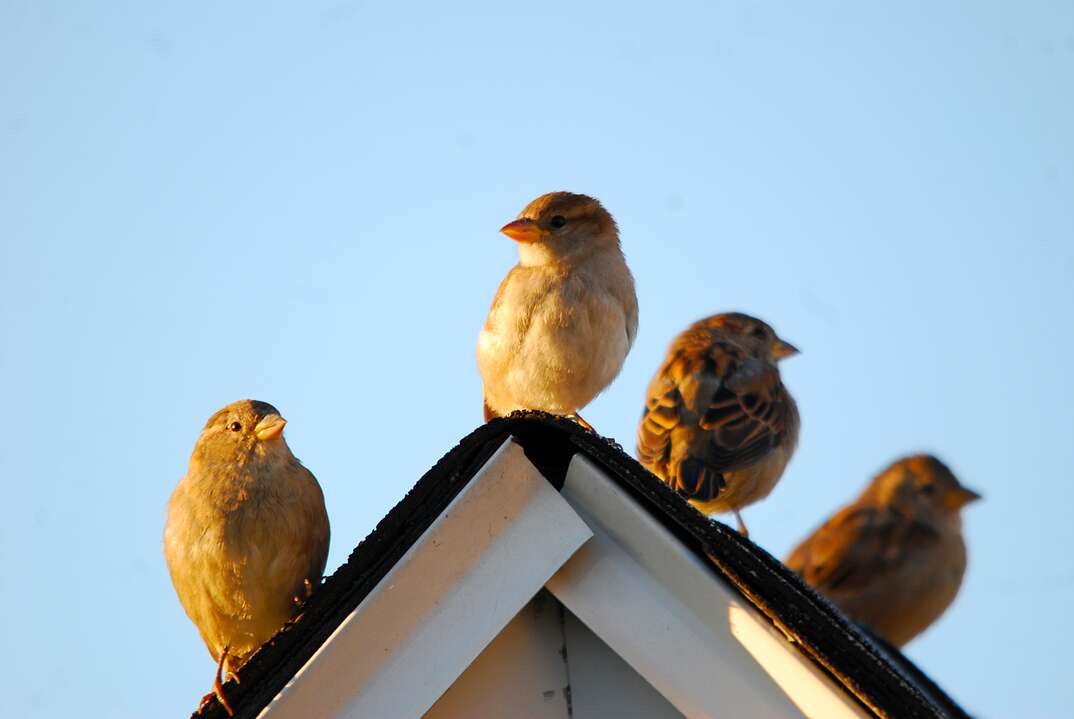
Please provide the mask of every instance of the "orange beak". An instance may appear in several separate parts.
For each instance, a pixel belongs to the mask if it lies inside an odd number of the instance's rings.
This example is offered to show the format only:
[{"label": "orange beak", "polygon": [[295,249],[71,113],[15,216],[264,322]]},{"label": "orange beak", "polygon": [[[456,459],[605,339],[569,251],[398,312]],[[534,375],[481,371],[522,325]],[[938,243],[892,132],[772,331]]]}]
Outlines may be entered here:
[{"label": "orange beak", "polygon": [[964,506],[981,498],[980,494],[966,487],[960,486],[947,493],[944,497],[944,504],[950,509],[955,510],[960,509]]},{"label": "orange beak", "polygon": [[522,243],[531,243],[540,240],[543,235],[541,228],[533,220],[526,218],[521,218],[508,223],[499,230],[515,241]]},{"label": "orange beak", "polygon": [[277,439],[282,435],[286,420],[277,414],[271,414],[266,416],[256,425],[254,429],[256,437],[261,441],[269,441]]},{"label": "orange beak", "polygon": [[800,353],[800,350],[796,347],[788,342],[777,338],[771,349],[773,356],[777,361]]}]

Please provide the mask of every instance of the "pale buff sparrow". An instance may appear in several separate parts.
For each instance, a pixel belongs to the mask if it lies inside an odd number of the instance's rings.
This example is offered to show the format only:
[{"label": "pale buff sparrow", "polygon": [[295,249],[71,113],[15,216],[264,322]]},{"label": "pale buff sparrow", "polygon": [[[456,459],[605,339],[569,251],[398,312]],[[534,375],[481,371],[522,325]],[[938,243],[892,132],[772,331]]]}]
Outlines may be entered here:
[{"label": "pale buff sparrow", "polygon": [[322,491],[314,476],[294,456],[282,436],[285,421],[274,407],[261,401],[243,400],[221,409],[210,417],[194,447],[187,473],[178,484],[169,501],[163,542],[165,559],[180,602],[197,628],[217,666],[213,689],[202,702],[202,706],[215,694],[230,715],[232,711],[221,686],[221,672],[231,676],[294,615],[299,603],[321,579],[329,547],[329,526]]},{"label": "pale buff sparrow", "polygon": [[477,345],[478,366],[483,383],[486,420],[520,409],[540,410],[581,420],[577,413],[617,377],[637,332],[638,308],[633,279],[622,253],[615,221],[595,198],[566,192],[553,192],[537,198],[500,230],[518,243],[519,261],[499,286]]}]

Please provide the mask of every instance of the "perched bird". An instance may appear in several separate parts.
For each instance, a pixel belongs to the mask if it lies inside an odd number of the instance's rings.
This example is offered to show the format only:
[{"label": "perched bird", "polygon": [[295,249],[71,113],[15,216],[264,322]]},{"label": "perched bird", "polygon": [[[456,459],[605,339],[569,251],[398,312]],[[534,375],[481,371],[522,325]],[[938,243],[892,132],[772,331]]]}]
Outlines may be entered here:
[{"label": "perched bird", "polygon": [[786,565],[842,609],[851,618],[863,624],[893,645],[902,647],[932,624],[951,604],[959,590],[966,567],[966,550],[962,536],[960,509],[981,496],[960,484],[948,467],[931,455],[916,455],[899,460],[878,475],[855,501],[840,510],[804,541],[787,558]]},{"label": "perched bird", "polygon": [[738,510],[767,496],[778,482],[795,449],[800,425],[797,405],[782,382],[776,362],[799,352],[794,346],[780,339],[767,323],[742,313],[725,313],[699,320],[674,339],[650,384],[637,435],[637,453],[641,463],[706,514],[734,511],[741,534],[749,536]]},{"label": "perched bird", "polygon": [[477,345],[477,360],[483,383],[486,421],[522,408],[570,416],[589,427],[576,413],[612,382],[620,370],[637,332],[638,308],[633,279],[622,253],[615,221],[595,198],[566,192],[553,192],[537,198],[500,230],[518,243],[519,261],[502,282],[493,301]]},{"label": "perched bird", "polygon": [[271,404],[244,399],[222,408],[209,418],[192,452],[187,473],[175,488],[168,505],[163,547],[171,578],[183,608],[198,629],[217,666],[213,689],[202,701],[202,706],[215,694],[230,715],[232,710],[221,688],[221,672],[232,676],[254,652],[291,618],[299,604],[322,578],[329,544],[329,524],[321,488],[314,477],[292,453],[281,435],[286,422]]}]

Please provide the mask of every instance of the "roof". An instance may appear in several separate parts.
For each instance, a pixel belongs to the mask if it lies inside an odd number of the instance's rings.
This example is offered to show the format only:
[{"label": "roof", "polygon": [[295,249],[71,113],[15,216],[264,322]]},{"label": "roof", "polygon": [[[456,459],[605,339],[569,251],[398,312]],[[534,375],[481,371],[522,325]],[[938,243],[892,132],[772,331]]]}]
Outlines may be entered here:
[{"label": "roof", "polygon": [[[264,709],[442,513],[505,441],[512,437],[554,490],[562,491],[571,460],[580,453],[597,466],[694,555],[720,579],[728,584],[829,676],[875,714],[886,717],[969,717],[964,711],[900,652],[871,637],[771,555],[732,529],[699,513],[611,441],[600,437],[563,418],[530,412],[495,420],[474,430],[432,467],[307,601],[299,618],[283,628],[240,670],[241,683],[229,682],[225,689],[238,717],[255,717]],[[227,717],[223,708],[214,699],[199,716],[212,719]]]}]

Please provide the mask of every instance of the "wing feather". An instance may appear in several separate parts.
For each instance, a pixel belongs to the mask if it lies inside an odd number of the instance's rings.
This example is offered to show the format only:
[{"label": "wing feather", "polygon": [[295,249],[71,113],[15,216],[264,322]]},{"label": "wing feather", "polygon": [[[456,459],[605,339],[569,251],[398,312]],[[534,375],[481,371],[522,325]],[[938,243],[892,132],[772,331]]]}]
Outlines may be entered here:
[{"label": "wing feather", "polygon": [[939,542],[941,537],[935,528],[886,508],[852,505],[837,513],[798,546],[787,558],[786,565],[811,585],[828,595],[850,592],[864,587],[886,574],[898,571],[910,557],[917,556],[922,548]]},{"label": "wing feather", "polygon": [[756,463],[786,439],[789,414],[794,410],[774,364],[751,357],[735,343],[719,339],[706,332],[686,332],[673,344],[666,359],[650,385],[638,430],[637,449],[640,462],[687,498],[705,501],[714,500],[725,485],[723,474]]}]

